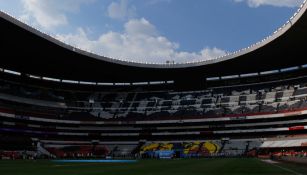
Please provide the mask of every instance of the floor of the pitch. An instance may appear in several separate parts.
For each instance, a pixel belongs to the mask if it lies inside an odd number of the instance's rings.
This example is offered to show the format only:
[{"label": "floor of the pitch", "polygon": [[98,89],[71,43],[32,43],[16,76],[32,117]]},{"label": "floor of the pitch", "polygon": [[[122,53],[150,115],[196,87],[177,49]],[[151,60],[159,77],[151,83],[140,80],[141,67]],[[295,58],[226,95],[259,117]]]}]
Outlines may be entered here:
[{"label": "floor of the pitch", "polygon": [[295,175],[303,175],[303,173],[298,172],[295,170],[287,168],[281,165],[283,164],[280,162],[274,161],[269,159],[267,160],[261,160],[264,162],[272,165],[273,166],[277,167],[286,171]]},{"label": "floor of the pitch", "polygon": [[0,174],[7,175],[296,175],[307,174],[307,166],[301,166],[283,163],[268,161],[262,161],[258,159],[249,158],[249,159],[242,158],[236,159],[237,158],[229,159],[192,159],[170,160],[140,160],[134,163],[114,162],[104,162],[100,163],[95,160],[95,162],[85,162],[81,160],[70,162],[63,162],[61,163],[47,160],[27,161],[10,161],[0,160]]},{"label": "floor of the pitch", "polygon": [[135,163],[138,161],[136,160],[52,160],[52,162],[59,163]]}]

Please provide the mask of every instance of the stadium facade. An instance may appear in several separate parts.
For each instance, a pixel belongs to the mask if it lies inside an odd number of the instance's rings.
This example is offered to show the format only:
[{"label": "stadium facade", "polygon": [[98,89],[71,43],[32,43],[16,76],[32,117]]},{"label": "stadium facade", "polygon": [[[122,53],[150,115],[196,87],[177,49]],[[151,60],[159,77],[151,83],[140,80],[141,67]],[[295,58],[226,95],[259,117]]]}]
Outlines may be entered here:
[{"label": "stadium facade", "polygon": [[304,2],[295,15],[283,26],[267,38],[249,47],[213,60],[179,64],[136,63],[99,56],[68,45],[21,22],[3,12],[0,13],[1,39],[0,82],[0,156],[17,157],[21,156],[76,157],[110,156],[121,157],[172,157],[227,156],[268,154],[285,150],[306,155],[307,143],[307,68],[306,52],[307,31],[307,4]]}]

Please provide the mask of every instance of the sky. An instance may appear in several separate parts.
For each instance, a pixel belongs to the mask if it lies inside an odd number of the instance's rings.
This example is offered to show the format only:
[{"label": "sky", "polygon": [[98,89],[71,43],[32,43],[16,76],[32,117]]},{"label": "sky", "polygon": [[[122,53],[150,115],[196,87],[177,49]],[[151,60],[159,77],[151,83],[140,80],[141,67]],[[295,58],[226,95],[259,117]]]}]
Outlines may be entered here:
[{"label": "sky", "polygon": [[146,63],[165,63],[169,61],[180,63],[208,60],[213,59],[249,46],[270,35],[287,21],[295,12],[304,0],[0,0],[0,10],[14,16],[18,19],[64,42],[90,52],[117,59]]}]

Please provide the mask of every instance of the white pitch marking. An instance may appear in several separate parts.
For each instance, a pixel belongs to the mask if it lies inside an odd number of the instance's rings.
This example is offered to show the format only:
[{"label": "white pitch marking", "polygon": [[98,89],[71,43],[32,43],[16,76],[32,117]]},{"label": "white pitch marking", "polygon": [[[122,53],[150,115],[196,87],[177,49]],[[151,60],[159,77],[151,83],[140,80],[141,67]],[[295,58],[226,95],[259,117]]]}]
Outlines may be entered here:
[{"label": "white pitch marking", "polygon": [[269,160],[262,160],[262,161],[271,165],[279,168],[292,173],[296,175],[304,175],[302,174],[287,168],[285,168],[281,166],[277,165],[278,164],[280,163],[275,161]]}]

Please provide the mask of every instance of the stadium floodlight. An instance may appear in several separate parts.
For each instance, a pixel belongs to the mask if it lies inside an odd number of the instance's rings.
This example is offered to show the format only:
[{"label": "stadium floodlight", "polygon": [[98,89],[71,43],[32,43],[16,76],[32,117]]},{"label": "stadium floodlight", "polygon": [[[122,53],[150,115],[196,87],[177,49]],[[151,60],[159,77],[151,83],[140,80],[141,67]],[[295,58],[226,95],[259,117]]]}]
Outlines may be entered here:
[{"label": "stadium floodlight", "polygon": [[47,77],[42,77],[43,80],[52,81],[56,82],[60,82],[62,80],[59,79]]},{"label": "stadium floodlight", "polygon": [[256,73],[249,73],[247,74],[241,74],[240,77],[245,78],[245,77],[249,77],[258,76],[260,74]]},{"label": "stadium floodlight", "polygon": [[208,81],[215,81],[220,80],[220,77],[209,77],[205,79]]},{"label": "stadium floodlight", "polygon": [[39,76],[37,76],[29,74],[27,76],[34,79],[41,79],[41,77]]},{"label": "stadium floodlight", "polygon": [[4,69],[3,72],[14,75],[20,76],[22,74],[19,72],[6,69]]},{"label": "stadium floodlight", "polygon": [[113,83],[105,83],[99,82],[101,83],[97,83],[97,85],[102,86],[113,86],[115,84]]},{"label": "stadium floodlight", "polygon": [[80,83],[79,82],[74,80],[62,80],[63,83],[76,84]]},{"label": "stadium floodlight", "polygon": [[80,81],[79,84],[88,85],[96,85],[97,83],[96,82],[92,82]]},{"label": "stadium floodlight", "polygon": [[133,85],[148,85],[148,82],[135,82],[133,83],[131,84]]},{"label": "stadium floodlight", "polygon": [[153,85],[164,84],[166,83],[163,81],[151,81],[153,82],[149,82],[149,84]]},{"label": "stadium floodlight", "polygon": [[118,86],[130,86],[132,84],[130,83],[116,83],[113,85]]},{"label": "stadium floodlight", "polygon": [[279,70],[272,70],[270,71],[266,71],[259,73],[262,75],[274,74],[279,72]]},{"label": "stadium floodlight", "polygon": [[291,67],[282,69],[279,71],[284,72],[285,72],[297,70],[300,68],[297,66],[293,67]]},{"label": "stadium floodlight", "polygon": [[224,76],[220,78],[223,80],[232,79],[239,78],[239,75],[228,75],[230,76]]}]

